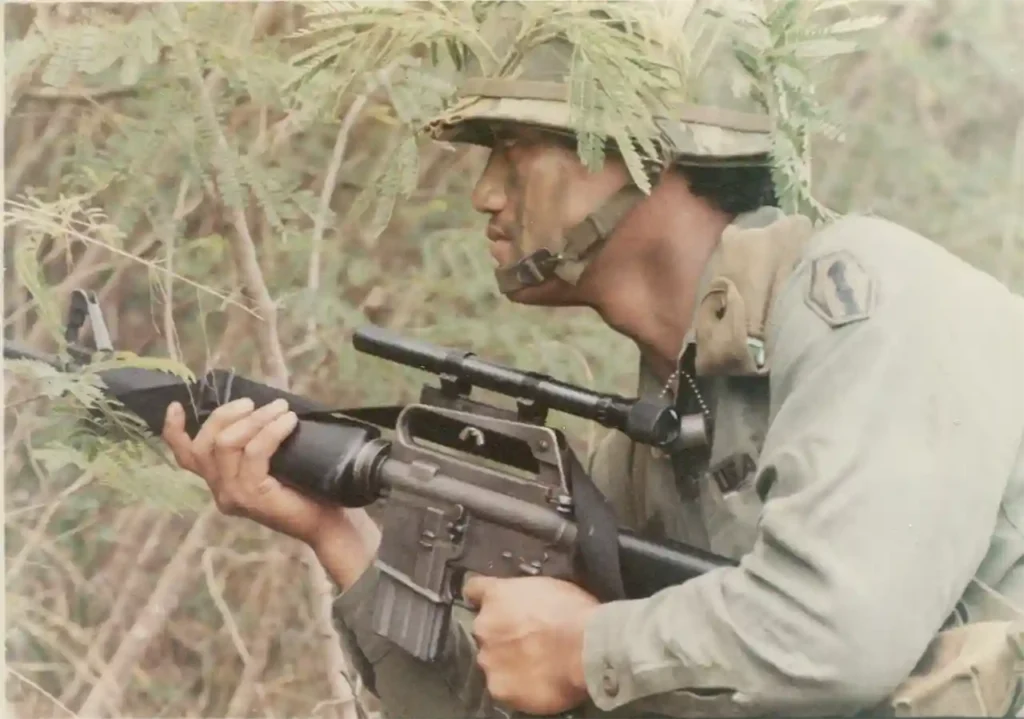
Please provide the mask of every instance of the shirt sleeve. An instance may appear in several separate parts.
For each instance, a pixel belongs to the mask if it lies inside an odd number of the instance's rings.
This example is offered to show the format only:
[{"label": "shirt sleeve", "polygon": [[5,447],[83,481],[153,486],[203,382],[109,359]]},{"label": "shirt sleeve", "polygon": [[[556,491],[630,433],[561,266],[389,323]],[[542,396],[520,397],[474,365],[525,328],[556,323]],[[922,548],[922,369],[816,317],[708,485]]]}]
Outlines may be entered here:
[{"label": "shirt sleeve", "polygon": [[[977,313],[1007,305],[986,301],[1003,296],[969,268],[950,272],[938,249],[902,258],[881,237],[865,240],[859,262],[871,284],[874,299],[864,317],[846,323],[831,321],[812,304],[813,256],[836,251],[836,243],[821,243],[797,268],[774,306],[770,331],[772,420],[757,466],[756,485],[765,499],[755,546],[736,568],[719,569],[645,599],[604,604],[588,624],[584,640],[584,663],[590,697],[604,711],[627,705],[676,716],[718,716],[757,713],[846,714],[876,706],[909,674],[954,607],[986,553],[1021,435],[1020,403],[1005,396],[1022,390],[1005,345]],[[917,261],[917,273],[892,269],[900,262]]]}]

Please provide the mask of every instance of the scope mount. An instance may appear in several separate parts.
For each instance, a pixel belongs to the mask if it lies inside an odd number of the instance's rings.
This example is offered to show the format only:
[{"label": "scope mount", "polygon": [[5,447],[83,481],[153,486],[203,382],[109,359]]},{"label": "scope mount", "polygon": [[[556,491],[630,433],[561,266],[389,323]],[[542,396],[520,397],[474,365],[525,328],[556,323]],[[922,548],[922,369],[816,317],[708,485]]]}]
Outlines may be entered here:
[{"label": "scope mount", "polygon": [[[421,401],[433,394],[430,390],[437,392],[446,404],[456,404],[461,405],[470,404],[475,405],[478,410],[481,405],[471,398],[475,385],[466,377],[448,372],[437,374],[440,387],[425,386]],[[527,398],[515,397],[516,410],[514,414],[509,410],[502,411],[496,407],[503,418],[513,418],[517,421],[537,425],[546,425],[550,408],[546,405]]]}]

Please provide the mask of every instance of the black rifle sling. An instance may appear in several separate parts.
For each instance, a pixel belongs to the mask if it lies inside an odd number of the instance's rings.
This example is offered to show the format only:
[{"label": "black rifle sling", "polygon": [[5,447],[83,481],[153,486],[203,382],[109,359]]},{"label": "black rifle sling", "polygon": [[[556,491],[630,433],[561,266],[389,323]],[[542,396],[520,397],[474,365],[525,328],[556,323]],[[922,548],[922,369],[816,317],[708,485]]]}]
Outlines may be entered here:
[{"label": "black rifle sling", "polygon": [[621,570],[618,537],[618,522],[611,505],[572,452],[564,452],[575,509],[578,548],[583,570],[585,588],[603,603],[626,598]]}]

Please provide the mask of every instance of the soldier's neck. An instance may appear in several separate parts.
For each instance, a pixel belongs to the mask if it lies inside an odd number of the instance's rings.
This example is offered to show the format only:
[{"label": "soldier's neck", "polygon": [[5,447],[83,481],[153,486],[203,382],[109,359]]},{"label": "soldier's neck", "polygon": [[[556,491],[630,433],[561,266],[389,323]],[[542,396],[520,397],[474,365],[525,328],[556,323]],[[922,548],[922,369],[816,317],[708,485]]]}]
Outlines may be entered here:
[{"label": "soldier's neck", "polygon": [[674,371],[695,309],[700,278],[729,220],[727,216],[689,194],[659,198],[656,191],[622,231],[616,234],[596,259],[589,305],[598,312],[606,323],[635,342],[655,372],[664,380]]}]

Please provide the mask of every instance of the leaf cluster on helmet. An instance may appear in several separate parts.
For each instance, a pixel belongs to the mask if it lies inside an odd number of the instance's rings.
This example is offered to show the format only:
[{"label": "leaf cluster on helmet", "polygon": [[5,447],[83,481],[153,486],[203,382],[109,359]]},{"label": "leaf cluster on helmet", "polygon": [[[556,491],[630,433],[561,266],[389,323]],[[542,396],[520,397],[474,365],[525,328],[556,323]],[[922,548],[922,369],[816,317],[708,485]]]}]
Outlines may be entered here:
[{"label": "leaf cluster on helmet", "polygon": [[856,16],[853,8],[887,0],[653,0],[630,2],[478,0],[474,2],[421,1],[383,3],[319,2],[307,5],[306,26],[294,35],[305,47],[293,57],[296,82],[323,82],[338,98],[384,92],[394,113],[384,121],[404,127],[408,135],[394,141],[394,152],[384,153],[376,169],[378,179],[356,202],[361,212],[378,202],[369,235],[376,236],[386,225],[396,198],[406,196],[419,167],[415,159],[415,133],[455,99],[460,79],[469,73],[495,77],[511,76],[530,49],[559,39],[573,47],[566,77],[572,129],[581,161],[592,170],[600,166],[610,148],[622,157],[636,185],[649,192],[652,173],[670,160],[660,125],[676,103],[702,103],[741,98],[770,117],[772,131],[771,158],[779,195],[786,210],[828,215],[811,193],[810,137],[818,132],[837,138],[839,129],[815,94],[812,72],[825,59],[858,49],[851,36],[884,22],[884,15]]},{"label": "leaf cluster on helmet", "polygon": [[719,0],[709,12],[737,28],[732,50],[746,74],[736,76],[736,92],[747,92],[771,118],[773,172],[777,192],[786,210],[803,212],[821,219],[834,214],[816,200],[811,191],[811,139],[815,134],[841,141],[842,133],[830,107],[818,98],[813,75],[825,60],[857,51],[861,46],[854,37],[883,23],[889,18],[883,13],[854,15],[855,7],[895,5],[889,0]]}]

